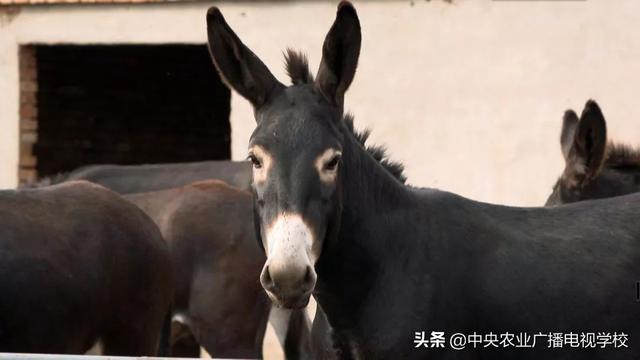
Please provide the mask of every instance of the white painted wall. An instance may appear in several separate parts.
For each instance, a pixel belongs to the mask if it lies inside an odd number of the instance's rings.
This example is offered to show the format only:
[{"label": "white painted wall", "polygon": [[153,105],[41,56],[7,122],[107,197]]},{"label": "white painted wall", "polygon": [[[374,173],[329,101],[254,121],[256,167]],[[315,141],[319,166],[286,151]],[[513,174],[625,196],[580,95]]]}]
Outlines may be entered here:
[{"label": "white painted wall", "polygon": [[[428,2],[415,0],[414,7],[407,1],[355,1],[363,27],[363,46],[358,74],[346,99],[346,107],[356,115],[356,124],[373,128],[373,141],[387,144],[393,156],[406,164],[410,183],[446,189],[478,200],[517,205],[537,205],[543,203],[563,165],[558,142],[561,115],[567,107],[579,110],[589,97],[597,99],[605,112],[612,138],[640,145],[640,108],[637,104],[640,83],[640,0],[562,2],[458,0],[452,5],[435,0]],[[205,14],[208,3],[181,4],[140,6],[75,6],[26,8],[11,20],[0,20],[0,187],[12,187],[16,182],[18,114],[17,71],[17,43],[200,43],[206,41]],[[322,40],[333,20],[336,2],[289,3],[229,2],[217,3],[236,32],[267,64],[282,81],[286,81],[283,69],[282,51],[288,46],[299,48],[309,53],[313,68],[317,67]],[[232,152],[235,159],[244,159],[247,140],[254,126],[251,108],[242,98],[232,96]]]}]

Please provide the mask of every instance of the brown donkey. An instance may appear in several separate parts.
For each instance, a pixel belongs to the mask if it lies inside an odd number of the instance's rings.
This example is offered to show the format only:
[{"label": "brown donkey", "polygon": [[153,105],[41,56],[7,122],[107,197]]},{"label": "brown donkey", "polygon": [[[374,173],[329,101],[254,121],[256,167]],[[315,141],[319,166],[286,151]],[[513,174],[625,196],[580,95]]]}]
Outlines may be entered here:
[{"label": "brown donkey", "polygon": [[[178,188],[196,181],[211,179],[218,179],[244,190],[248,190],[251,179],[251,168],[249,162],[219,161],[204,161],[204,162],[139,165],[91,165],[51,178],[45,178],[34,184],[28,184],[24,187],[43,186],[49,184],[81,179],[91,181],[106,187],[120,194],[130,194],[147,193],[146,195],[133,198],[143,199],[170,194],[180,194]],[[309,330],[309,320],[304,310],[279,309],[271,314],[271,321],[287,359],[306,358]],[[189,324],[181,323],[186,319],[177,313],[173,323],[175,332],[172,336],[172,354],[180,356],[199,356],[199,345],[191,332]],[[191,283],[191,278],[177,277],[176,282],[176,289],[192,288],[203,285],[208,297],[206,301],[232,296],[226,288],[217,288],[220,293],[213,292],[205,281]],[[218,232],[214,229],[200,229],[218,235],[217,242],[208,242],[206,246],[217,246],[221,249],[227,249],[233,240],[224,238],[224,232]],[[253,298],[253,288],[240,285],[236,289],[248,289],[249,294],[244,294],[240,291],[230,292],[236,299],[225,299],[229,303],[242,303],[245,298]],[[209,351],[215,341],[212,337],[221,335],[209,332],[198,337],[204,341],[202,345]],[[253,335],[247,334],[247,339],[238,343],[251,342],[253,347],[253,338],[263,333],[259,326],[254,329],[259,333]],[[227,216],[217,211],[214,205],[204,207],[211,210],[212,216]],[[241,258],[254,255],[239,252],[235,255]],[[246,218],[247,224],[242,226],[252,226],[251,218]],[[168,194],[158,190],[168,190]],[[209,266],[212,271],[218,268]],[[253,321],[256,319],[250,318],[245,321]],[[191,232],[184,233],[187,238]],[[182,279],[186,279],[186,283],[181,283]],[[205,217],[211,214],[203,213]],[[217,351],[216,356],[222,356]],[[210,273],[211,278],[216,276]],[[207,318],[212,318],[211,313]]]},{"label": "brown donkey", "polygon": [[[174,317],[183,322],[193,335],[190,348],[183,348],[174,355],[187,356],[199,356],[199,344],[215,357],[236,358],[262,358],[262,343],[271,305],[259,282],[259,276],[265,257],[257,241],[253,224],[252,196],[249,192],[232,187],[221,181],[208,180],[177,188],[153,192],[129,195],[125,197],[144,210],[158,225],[171,250],[175,272],[175,292]],[[291,321],[292,325],[308,325],[288,329],[285,351],[287,358],[305,358],[308,351],[309,325],[304,321]],[[300,310],[291,316],[299,316]]]},{"label": "brown donkey", "polygon": [[143,212],[114,193],[99,186],[84,182],[72,182],[40,189],[0,191],[0,352],[19,352],[77,354],[84,353],[98,341],[102,343],[104,353],[110,355],[153,356],[157,353],[163,321],[168,318],[172,293],[171,264],[169,253],[156,226]]}]

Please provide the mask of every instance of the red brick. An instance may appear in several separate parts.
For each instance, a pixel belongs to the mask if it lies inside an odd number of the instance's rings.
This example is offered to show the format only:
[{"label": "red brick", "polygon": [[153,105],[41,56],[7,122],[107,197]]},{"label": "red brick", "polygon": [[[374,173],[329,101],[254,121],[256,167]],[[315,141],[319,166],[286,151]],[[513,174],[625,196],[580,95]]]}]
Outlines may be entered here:
[{"label": "red brick", "polygon": [[37,162],[37,158],[34,156],[30,154],[22,154],[21,152],[19,159],[19,164],[21,168],[32,168],[36,166]]},{"label": "red brick", "polygon": [[31,66],[35,66],[36,64],[35,52],[35,48],[34,48],[30,46],[21,46],[19,52],[19,62],[20,66],[28,67]]},{"label": "red brick", "polygon": [[20,119],[23,120],[37,120],[37,108],[28,104],[23,104],[20,108]]},{"label": "red brick", "polygon": [[31,182],[36,181],[37,177],[37,171],[33,168],[20,168],[18,172],[19,182],[22,184],[29,182]]},{"label": "red brick", "polygon": [[33,144],[37,142],[37,137],[38,137],[36,132],[23,132],[20,134],[20,138],[21,142],[25,143],[29,143]]},{"label": "red brick", "polygon": [[38,129],[38,124],[37,120],[31,119],[21,119],[20,122],[20,129],[27,132],[29,131],[36,132],[34,131]]},{"label": "red brick", "polygon": [[37,106],[37,94],[34,92],[21,92],[20,95],[20,100],[21,104],[27,104],[33,106]]},{"label": "red brick", "polygon": [[23,92],[37,92],[38,86],[37,82],[33,81],[22,81],[21,79],[20,84],[20,90]]}]

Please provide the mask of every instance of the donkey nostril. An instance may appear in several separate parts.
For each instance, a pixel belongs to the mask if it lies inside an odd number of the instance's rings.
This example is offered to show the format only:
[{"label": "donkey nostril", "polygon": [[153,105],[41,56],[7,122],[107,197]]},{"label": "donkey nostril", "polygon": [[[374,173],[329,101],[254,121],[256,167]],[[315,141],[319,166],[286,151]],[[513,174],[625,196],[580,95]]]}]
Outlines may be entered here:
[{"label": "donkey nostril", "polygon": [[303,279],[303,285],[306,291],[307,290],[312,289],[315,284],[316,276],[312,267],[307,265],[305,275]]},{"label": "donkey nostril", "polygon": [[273,290],[274,286],[274,283],[271,277],[268,266],[266,266],[263,271],[260,277],[260,281],[263,287],[268,290]]}]

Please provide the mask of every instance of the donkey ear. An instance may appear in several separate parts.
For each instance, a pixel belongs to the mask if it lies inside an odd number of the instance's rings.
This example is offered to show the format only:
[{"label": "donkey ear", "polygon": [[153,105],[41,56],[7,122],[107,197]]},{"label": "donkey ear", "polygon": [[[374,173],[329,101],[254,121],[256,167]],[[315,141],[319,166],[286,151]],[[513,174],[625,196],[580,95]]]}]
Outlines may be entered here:
[{"label": "donkey ear", "polygon": [[563,117],[563,121],[560,139],[561,148],[564,159],[568,161],[570,152],[572,147],[573,147],[577,125],[578,125],[579,119],[576,113],[572,110],[567,110]]},{"label": "donkey ear", "polygon": [[226,22],[218,8],[212,6],[207,13],[207,22],[208,44],[210,55],[220,75],[228,85],[249,101],[257,110],[279,92],[284,86],[275,78],[263,62],[248,48],[243,44]]},{"label": "donkey ear", "polygon": [[573,167],[581,174],[583,181],[587,181],[597,176],[605,160],[606,144],[607,140],[606,127],[606,122],[600,108],[595,101],[589,100],[586,104],[576,129],[572,151],[574,155],[572,160],[579,164]]},{"label": "donkey ear", "polygon": [[345,93],[352,81],[355,74],[361,46],[361,33],[359,20],[355,9],[349,2],[343,1],[338,6],[336,18],[324,41],[322,52],[322,58],[315,83],[315,88],[332,104],[342,110]]}]

